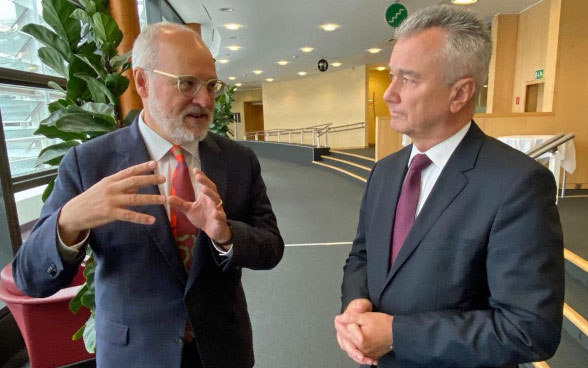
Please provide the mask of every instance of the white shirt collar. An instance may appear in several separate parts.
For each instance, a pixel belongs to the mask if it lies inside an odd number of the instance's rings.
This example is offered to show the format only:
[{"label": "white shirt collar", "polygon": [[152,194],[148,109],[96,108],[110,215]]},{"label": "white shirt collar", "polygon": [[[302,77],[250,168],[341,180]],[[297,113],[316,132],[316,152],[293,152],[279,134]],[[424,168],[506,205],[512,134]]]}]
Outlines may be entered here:
[{"label": "white shirt collar", "polygon": [[[139,115],[139,129],[149,153],[153,160],[157,162],[161,160],[169,151],[172,148],[173,144],[162,137],[147,125],[143,119],[143,110]],[[199,140],[196,140],[180,146],[194,157],[198,157]]]},{"label": "white shirt collar", "polygon": [[412,160],[417,154],[425,153],[430,160],[442,170],[455,150],[468,131],[471,125],[471,121],[450,137],[434,146],[425,152],[420,152],[413,143],[413,146],[408,164],[409,168]]}]

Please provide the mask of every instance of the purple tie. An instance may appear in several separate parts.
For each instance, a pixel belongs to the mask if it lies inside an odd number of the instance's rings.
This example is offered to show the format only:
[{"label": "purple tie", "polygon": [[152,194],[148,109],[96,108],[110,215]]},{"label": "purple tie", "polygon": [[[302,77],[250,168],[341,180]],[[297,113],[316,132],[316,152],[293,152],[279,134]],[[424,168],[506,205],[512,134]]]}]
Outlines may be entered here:
[{"label": "purple tie", "polygon": [[390,268],[394,262],[414,222],[420,193],[421,179],[421,172],[433,162],[424,154],[417,154],[412,160],[400,194],[396,208],[391,243]]}]

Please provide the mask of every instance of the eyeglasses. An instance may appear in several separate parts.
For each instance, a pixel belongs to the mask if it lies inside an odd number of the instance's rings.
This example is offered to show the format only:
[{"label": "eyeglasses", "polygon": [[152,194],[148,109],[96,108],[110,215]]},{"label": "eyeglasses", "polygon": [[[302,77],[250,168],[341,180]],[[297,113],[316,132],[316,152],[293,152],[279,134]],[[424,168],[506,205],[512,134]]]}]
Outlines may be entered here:
[{"label": "eyeglasses", "polygon": [[209,94],[214,95],[215,98],[219,97],[222,93],[225,87],[225,83],[217,79],[211,79],[207,81],[203,81],[194,76],[188,75],[176,75],[153,69],[143,68],[142,69],[158,74],[176,79],[178,91],[187,97],[192,97],[198,93],[203,85],[205,85]]}]

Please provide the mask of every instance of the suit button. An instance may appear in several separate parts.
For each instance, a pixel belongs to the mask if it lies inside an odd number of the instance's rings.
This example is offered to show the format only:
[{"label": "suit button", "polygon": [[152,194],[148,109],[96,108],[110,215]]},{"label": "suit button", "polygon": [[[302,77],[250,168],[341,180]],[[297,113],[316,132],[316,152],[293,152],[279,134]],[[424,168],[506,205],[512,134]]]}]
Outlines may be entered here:
[{"label": "suit button", "polygon": [[53,279],[56,276],[57,272],[57,268],[55,264],[52,264],[48,267],[47,272]]},{"label": "suit button", "polygon": [[179,345],[183,345],[184,343],[184,339],[182,337],[178,337],[177,336],[176,341]]}]

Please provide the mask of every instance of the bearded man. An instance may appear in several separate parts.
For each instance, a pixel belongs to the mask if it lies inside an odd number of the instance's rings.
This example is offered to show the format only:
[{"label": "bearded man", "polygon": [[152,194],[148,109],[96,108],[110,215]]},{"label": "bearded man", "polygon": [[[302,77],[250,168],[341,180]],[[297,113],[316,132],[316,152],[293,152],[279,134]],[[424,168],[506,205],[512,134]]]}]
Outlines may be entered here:
[{"label": "bearded man", "polygon": [[213,116],[215,98],[225,86],[217,77],[213,57],[197,33],[182,25],[160,23],[148,26],[135,41],[132,58],[135,84],[145,107],[132,125],[71,149],[62,160],[53,192],[44,205],[40,218],[26,243],[20,249],[13,263],[14,276],[19,288],[30,296],[48,296],[69,285],[86,253],[87,244],[91,245],[97,265],[95,274],[97,355],[97,367],[252,367],[254,363],[251,326],[241,280],[241,268],[270,269],[280,261],[284,247],[260,172],[258,160],[250,150],[230,140],[207,132]]}]

